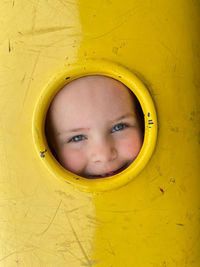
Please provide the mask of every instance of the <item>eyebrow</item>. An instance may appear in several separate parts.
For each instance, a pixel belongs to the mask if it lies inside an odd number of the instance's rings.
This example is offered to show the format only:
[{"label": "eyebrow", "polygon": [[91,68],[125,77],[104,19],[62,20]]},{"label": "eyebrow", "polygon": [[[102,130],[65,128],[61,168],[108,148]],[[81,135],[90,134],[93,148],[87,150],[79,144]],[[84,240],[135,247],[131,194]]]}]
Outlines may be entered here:
[{"label": "eyebrow", "polygon": [[127,113],[113,120],[112,122],[114,122],[130,117],[135,117],[133,118],[137,117],[133,114],[135,113]]},{"label": "eyebrow", "polygon": [[[68,133],[74,133],[82,131],[86,129],[87,128],[73,128],[75,129],[71,129],[66,132]],[[59,132],[55,135],[58,136],[64,134]]]},{"label": "eyebrow", "polygon": [[[127,113],[111,121],[111,123],[114,123],[123,119],[130,117],[135,117],[134,114],[135,113]],[[81,127],[82,128],[76,128],[68,130],[67,132],[71,134],[72,133],[80,132],[85,130],[89,128],[85,128]],[[55,135],[58,136],[64,134],[59,132]]]}]

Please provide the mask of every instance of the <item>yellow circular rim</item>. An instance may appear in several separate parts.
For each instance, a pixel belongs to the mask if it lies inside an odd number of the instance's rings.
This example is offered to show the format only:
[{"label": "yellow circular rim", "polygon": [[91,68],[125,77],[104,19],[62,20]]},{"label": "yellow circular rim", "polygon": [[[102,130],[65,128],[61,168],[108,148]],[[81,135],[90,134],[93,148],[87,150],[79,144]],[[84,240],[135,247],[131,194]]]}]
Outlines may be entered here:
[{"label": "yellow circular rim", "polygon": [[[118,188],[134,179],[146,165],[151,157],[155,147],[157,136],[157,119],[155,107],[149,92],[142,82],[129,70],[118,64],[112,62],[97,60],[89,60],[78,64],[74,64],[63,69],[52,78],[46,85],[42,91],[34,110],[32,127],[33,139],[37,153],[49,171],[65,182],[74,186],[84,191],[91,192],[106,191]],[[145,122],[145,133],[143,145],[141,150],[135,161],[125,170],[118,174],[107,178],[97,179],[89,179],[81,177],[64,169],[56,160],[49,149],[45,135],[45,119],[50,104],[57,92],[65,85],[73,80],[88,75],[104,75],[118,80],[127,86],[128,88],[134,92],[140,103],[144,114]]]}]

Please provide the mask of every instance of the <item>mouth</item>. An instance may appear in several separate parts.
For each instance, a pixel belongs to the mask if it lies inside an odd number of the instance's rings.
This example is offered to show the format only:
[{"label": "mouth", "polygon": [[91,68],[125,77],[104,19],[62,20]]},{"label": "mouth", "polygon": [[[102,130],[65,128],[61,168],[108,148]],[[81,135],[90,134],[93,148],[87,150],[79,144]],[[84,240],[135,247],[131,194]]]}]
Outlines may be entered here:
[{"label": "mouth", "polygon": [[99,175],[90,175],[86,178],[90,179],[94,179],[105,178],[116,175],[117,174],[121,172],[127,168],[130,164],[131,163],[126,163],[125,165],[118,169],[117,170],[106,173]]}]

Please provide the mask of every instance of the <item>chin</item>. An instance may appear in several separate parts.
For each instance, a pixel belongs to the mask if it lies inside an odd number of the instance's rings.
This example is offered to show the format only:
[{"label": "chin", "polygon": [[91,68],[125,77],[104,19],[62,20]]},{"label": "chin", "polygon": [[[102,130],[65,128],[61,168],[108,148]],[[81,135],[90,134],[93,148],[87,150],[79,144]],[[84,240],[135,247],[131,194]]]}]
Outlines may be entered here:
[{"label": "chin", "polygon": [[126,169],[133,161],[132,161],[130,162],[129,162],[125,164],[121,167],[119,169],[108,172],[103,172],[100,174],[92,174],[84,175],[83,177],[90,179],[97,179],[110,177],[118,174]]}]

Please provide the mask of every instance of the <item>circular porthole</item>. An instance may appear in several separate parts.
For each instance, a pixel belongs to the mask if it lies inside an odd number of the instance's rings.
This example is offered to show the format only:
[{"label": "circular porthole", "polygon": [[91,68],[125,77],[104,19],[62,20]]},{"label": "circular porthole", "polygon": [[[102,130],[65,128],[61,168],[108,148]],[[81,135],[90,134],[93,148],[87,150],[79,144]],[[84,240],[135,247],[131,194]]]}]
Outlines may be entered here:
[{"label": "circular porthole", "polygon": [[[75,64],[64,69],[53,77],[47,84],[42,91],[34,111],[32,132],[33,130],[33,138],[37,153],[50,172],[67,183],[71,184],[85,191],[91,192],[112,190],[128,183],[138,175],[148,162],[153,152],[156,143],[157,133],[157,120],[155,108],[151,97],[147,89],[141,81],[131,72],[120,65],[105,61],[92,60],[81,64]],[[110,175],[101,174],[88,176],[75,174],[72,169],[68,170],[56,156],[46,135],[46,119],[52,102],[61,90],[63,88],[68,87],[76,83],[77,80],[81,81],[85,79],[85,77],[106,77],[110,80],[116,81],[116,83],[121,84],[125,87],[131,90],[141,106],[144,117],[144,134],[141,147],[137,156],[132,162],[125,167],[120,168],[120,171],[114,171],[109,173]],[[73,142],[73,147],[75,142],[85,139],[85,135],[75,134],[68,142]],[[111,132],[113,133],[126,127],[126,123],[118,123],[113,126]],[[109,117],[105,119],[109,120]]]}]

